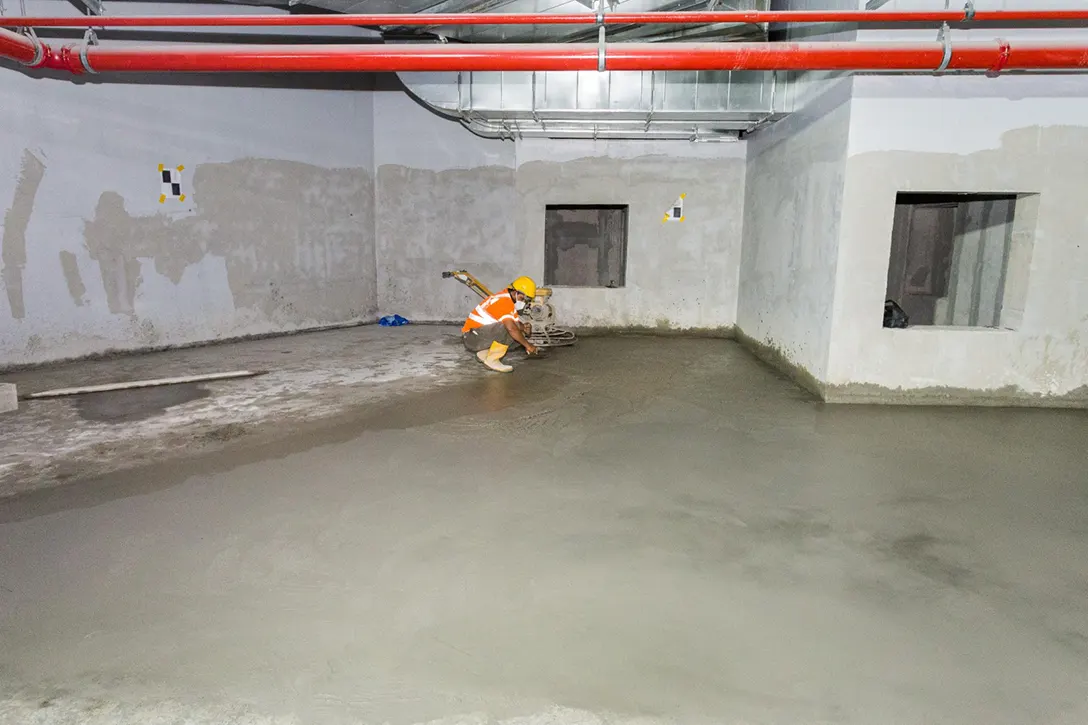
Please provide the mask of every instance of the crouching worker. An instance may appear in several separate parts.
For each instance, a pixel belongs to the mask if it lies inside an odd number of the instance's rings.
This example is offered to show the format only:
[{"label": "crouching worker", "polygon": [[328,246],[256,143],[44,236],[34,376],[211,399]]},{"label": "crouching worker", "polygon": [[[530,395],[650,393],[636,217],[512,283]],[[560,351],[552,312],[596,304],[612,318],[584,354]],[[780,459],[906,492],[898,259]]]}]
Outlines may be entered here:
[{"label": "crouching worker", "polygon": [[476,354],[477,358],[489,368],[498,372],[510,372],[514,368],[501,362],[512,342],[520,343],[529,354],[536,354],[538,349],[524,337],[530,326],[521,323],[518,313],[536,295],[536,286],[532,279],[522,276],[510,284],[508,288],[483,300],[469,315],[462,329],[462,339],[467,350]]}]

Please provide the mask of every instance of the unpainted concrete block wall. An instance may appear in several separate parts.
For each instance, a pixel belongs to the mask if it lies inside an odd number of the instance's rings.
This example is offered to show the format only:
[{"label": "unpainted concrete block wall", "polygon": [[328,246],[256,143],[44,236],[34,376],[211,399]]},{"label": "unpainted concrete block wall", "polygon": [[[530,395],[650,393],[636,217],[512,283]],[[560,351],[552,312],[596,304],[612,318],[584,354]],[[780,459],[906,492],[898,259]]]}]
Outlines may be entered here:
[{"label": "unpainted concrete block wall", "polygon": [[[1088,253],[1083,197],[1088,185],[1088,99],[1082,81],[1069,79],[901,79],[893,86],[884,79],[859,79],[854,101],[840,246],[841,260],[828,380],[837,398],[868,397],[901,391],[935,396],[979,393],[1009,399],[1056,396],[1088,401]],[[1028,250],[1030,258],[1013,260],[1015,269],[1027,269],[1024,278],[1007,281],[1024,289],[1007,289],[1006,300],[1022,294],[1022,310],[1010,310],[1008,329],[920,327],[885,331],[880,325],[880,310],[888,264],[895,195],[898,191],[999,192],[1038,194],[1018,206],[1011,237],[1013,250]]]},{"label": "unpainted concrete block wall", "polygon": [[[728,329],[735,321],[745,179],[744,144],[686,144],[500,141],[483,139],[420,106],[398,88],[376,92],[111,83],[84,87],[62,80],[38,81],[13,72],[0,75],[1,88],[16,101],[0,121],[9,144],[0,150],[0,197],[5,199],[0,306],[0,365],[27,364],[116,350],[143,349],[373,320],[380,313],[394,312],[419,320],[462,320],[475,301],[468,289],[440,277],[443,270],[464,266],[495,287],[523,273],[542,279],[544,263],[544,211],[547,204],[629,204],[627,286],[617,289],[563,288],[554,299],[566,326]],[[159,163],[181,171],[185,200],[160,200]],[[663,223],[665,212],[684,193],[686,221]]]},{"label": "unpainted concrete block wall", "polygon": [[[739,270],[738,331],[776,361],[787,364],[808,387],[818,388],[826,373],[832,325],[831,315],[838,262],[838,237],[850,124],[850,102],[853,78],[837,72],[779,73],[780,107],[793,113],[788,118],[753,134],[748,142],[743,254]],[[856,35],[855,28],[797,24],[775,32],[785,40],[810,42],[823,41],[850,42]],[[857,0],[773,0],[774,10],[857,10]]]},{"label": "unpainted concrete block wall", "polygon": [[[370,320],[380,313],[399,313],[415,320],[461,321],[476,299],[467,289],[440,276],[446,269],[467,268],[495,287],[521,274],[543,277],[545,207],[550,204],[629,205],[629,233],[625,288],[558,288],[554,299],[563,325],[596,327],[723,328],[734,326],[796,368],[829,399],[852,400],[981,393],[994,399],[1088,399],[1088,262],[1082,199],[1088,180],[1080,154],[1088,145],[1088,96],[1079,77],[940,78],[807,75],[783,89],[782,101],[797,109],[790,118],[735,144],[484,140],[422,107],[397,87],[349,91],[116,84],[80,85],[1,72],[0,157],[0,365],[30,363],[115,349],[137,349]],[[1015,298],[1013,330],[881,329],[896,192],[1020,192],[1035,195],[1030,215],[1016,214],[1011,242],[1024,274],[1006,280],[1005,310]],[[185,201],[159,202],[159,164],[184,166]],[[662,223],[665,211],[684,193],[685,222]],[[1022,30],[1009,37],[1062,39],[1072,31]],[[930,32],[896,31],[895,40],[931,39]],[[887,8],[931,7],[921,1],[895,0]],[[860,40],[887,40],[889,31],[866,31]],[[820,7],[853,6],[853,0],[826,0]],[[802,27],[795,39],[821,37]],[[984,31],[954,31],[974,40]]]},{"label": "unpainted concrete block wall", "polygon": [[[629,205],[626,287],[616,289],[558,287],[553,298],[564,325],[602,327],[727,328],[735,324],[737,269],[739,265],[745,177],[744,144],[663,144],[659,143],[525,140],[516,142],[480,139],[452,122],[430,113],[402,92],[375,93],[375,144],[379,303],[382,313],[399,313],[411,319],[461,321],[476,301],[469,290],[439,276],[444,269],[467,268],[490,286],[501,286],[522,273],[543,279],[545,209],[548,204]],[[685,222],[663,223],[664,214],[681,194],[685,194]]]},{"label": "unpainted concrete block wall", "polygon": [[378,303],[381,314],[400,314],[412,320],[441,321],[463,320],[474,304],[475,295],[460,283],[440,278],[443,271],[466,268],[487,284],[509,282],[520,267],[521,255],[515,232],[514,144],[477,137],[454,121],[434,114],[407,95],[396,83],[374,94],[374,144]]},{"label": "unpainted concrete block wall", "polygon": [[[33,363],[108,351],[166,346],[373,319],[376,310],[370,93],[273,88],[115,83],[80,85],[65,79],[35,79],[11,69],[0,72],[0,138],[0,215],[0,366]],[[160,200],[159,166],[180,167],[185,200]]]},{"label": "unpainted concrete block wall", "polygon": [[[650,327],[660,329],[729,329],[736,323],[737,277],[741,252],[745,183],[744,144],[651,144],[643,142],[570,142],[560,145],[542,141],[524,141],[517,144],[517,228],[524,268],[536,275],[543,275],[545,208],[550,204],[629,205],[626,280],[623,288],[575,287],[556,288],[555,300],[565,324],[593,327]],[[663,222],[664,215],[683,193],[684,222]]]},{"label": "unpainted concrete block wall", "polygon": [[[827,395],[833,400],[922,400],[1070,405],[1088,405],[1088,252],[1083,198],[1088,185],[1088,88],[1079,76],[859,77],[854,86],[848,159]],[[885,331],[880,324],[880,304],[888,267],[895,192],[1004,192],[1036,194],[1019,200],[1012,228],[1010,274],[1007,278],[1002,321],[1014,329],[917,328]],[[1012,42],[1082,42],[1083,28],[954,29],[952,41],[1006,39]],[[926,31],[865,30],[858,35],[864,41],[923,40],[932,36]],[[1030,9],[1038,5],[1030,0],[984,0],[976,3],[977,9]],[[892,0],[887,9],[935,9],[939,0]],[[1055,8],[1082,6],[1082,2],[1053,2]]]},{"label": "unpainted concrete block wall", "polygon": [[849,98],[851,79],[833,81],[822,96],[781,123],[756,135],[749,143],[748,168],[744,223],[745,237],[741,264],[737,326],[745,336],[772,350],[817,380],[825,378],[831,334],[833,300],[838,263],[838,239],[850,118]]},{"label": "unpainted concrete block wall", "polygon": [[[1088,93],[1079,77],[946,77],[860,76],[848,81],[822,75],[790,88],[786,96],[798,109],[789,119],[755,135],[749,142],[744,251],[737,328],[830,401],[1011,403],[1088,405],[1088,263],[1082,198],[1088,185],[1083,149],[1088,148]],[[1011,236],[1012,261],[1004,301],[1010,330],[920,327],[903,330],[883,330],[882,317],[897,192],[1004,192],[1034,194],[1018,205]],[[1001,29],[1000,36],[1018,40],[1082,41],[1083,29]],[[931,31],[866,30],[856,34],[863,41],[932,40]],[[891,0],[886,9],[938,9],[940,0]],[[954,30],[952,41],[993,39],[997,30]],[[1033,8],[1030,0],[976,2],[978,9]]]}]

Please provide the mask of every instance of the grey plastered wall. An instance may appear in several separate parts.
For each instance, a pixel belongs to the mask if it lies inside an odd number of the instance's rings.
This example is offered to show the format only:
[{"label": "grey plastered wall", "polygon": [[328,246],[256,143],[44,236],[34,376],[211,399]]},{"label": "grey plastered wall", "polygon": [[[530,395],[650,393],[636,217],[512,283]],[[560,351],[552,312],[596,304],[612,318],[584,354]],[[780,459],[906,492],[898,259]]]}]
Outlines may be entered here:
[{"label": "grey plastered wall", "polygon": [[[1038,396],[1088,400],[1088,223],[1083,200],[1088,187],[1088,94],[1080,78],[950,78],[882,79],[859,79],[854,101],[840,249],[842,262],[836,295],[835,324],[828,380],[832,396],[844,399],[911,393],[933,396],[979,394],[1010,401]],[[879,321],[888,263],[895,195],[898,191],[1003,192],[1038,194],[1018,203],[1012,233],[1013,258],[1005,294],[1010,313],[1002,318],[1012,329],[918,328],[885,331]]]},{"label": "grey plastered wall", "polygon": [[[3,222],[0,264],[0,365],[33,363],[106,351],[174,345],[373,319],[376,309],[370,92],[362,91],[124,83],[76,84],[66,79],[35,79],[6,68],[0,72],[0,138],[0,214]],[[185,202],[169,199],[160,205],[159,163],[171,168],[181,165]]]},{"label": "grey plastered wall", "polygon": [[[740,272],[737,326],[744,336],[769,349],[812,384],[820,385],[826,376],[835,283],[838,265],[838,237],[850,126],[850,103],[854,79],[831,73],[780,74],[778,106],[794,111],[787,119],[753,133],[748,142],[743,251]],[[857,33],[851,28],[792,25],[782,39],[804,41],[849,41]],[[775,10],[857,10],[857,0],[775,0]]]},{"label": "grey plastered wall", "polygon": [[514,143],[479,138],[452,120],[436,115],[419,104],[394,84],[374,94],[374,149],[379,305],[381,314],[399,314],[413,320],[448,321],[463,319],[471,308],[472,293],[456,281],[441,279],[441,271],[465,267],[488,284],[511,280],[519,268],[521,254],[515,232]]},{"label": "grey plastered wall", "polygon": [[[665,329],[721,328],[734,326],[736,317],[737,281],[742,235],[745,177],[744,144],[650,144],[643,142],[555,142],[527,141],[519,143],[517,157],[518,234],[524,247],[523,266],[539,279],[544,269],[544,214],[547,204],[629,205],[626,286],[620,289],[557,287],[554,298],[566,325],[597,327],[653,327]],[[664,215],[683,193],[684,222],[663,222]]]},{"label": "grey plastered wall", "polygon": [[838,238],[849,129],[849,81],[837,81],[837,88],[823,98],[830,108],[813,105],[750,140],[744,224],[745,236],[740,273],[738,326],[746,336],[772,349],[819,381],[825,378],[831,334],[832,309],[838,260]]},{"label": "grey plastered wall", "polygon": [[[467,288],[439,276],[444,269],[467,268],[492,287],[503,284],[523,273],[542,280],[544,265],[544,217],[547,204],[625,204],[630,206],[626,288],[618,289],[557,288],[554,299],[562,325],[603,327],[722,328],[734,325],[745,179],[744,144],[697,144],[528,140],[515,142],[482,139],[423,108],[397,89],[375,94],[375,145],[379,299],[381,311],[424,320],[462,320],[475,302]],[[662,223],[664,214],[681,194],[685,194],[685,222]]]}]

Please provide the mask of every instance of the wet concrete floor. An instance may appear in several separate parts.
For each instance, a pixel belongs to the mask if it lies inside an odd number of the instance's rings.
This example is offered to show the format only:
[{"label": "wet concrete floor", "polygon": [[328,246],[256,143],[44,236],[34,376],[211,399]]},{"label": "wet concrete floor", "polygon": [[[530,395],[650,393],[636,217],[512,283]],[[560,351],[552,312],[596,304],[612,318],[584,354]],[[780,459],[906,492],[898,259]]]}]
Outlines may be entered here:
[{"label": "wet concrete floor", "polygon": [[1088,420],[1083,411],[823,407],[724,340],[590,339],[543,360],[521,362],[513,375],[477,377],[434,391],[415,391],[363,410],[329,428],[308,428],[277,442],[23,495],[0,504],[0,722],[121,724],[155,721],[189,723],[678,723],[1085,723],[1088,715]]},{"label": "wet concrete floor", "polygon": [[205,398],[210,394],[207,388],[199,384],[181,384],[173,385],[104,392],[76,396],[74,404],[80,418],[84,420],[114,423],[133,422],[153,417],[175,406]]},{"label": "wet concrete floor", "polygon": [[246,369],[268,371],[265,375],[184,386],[170,386],[38,400],[23,400],[17,412],[4,414],[0,420],[0,498],[147,465],[205,455],[231,445],[276,441],[301,429],[324,426],[412,390],[434,390],[446,384],[482,377],[485,371],[463,351],[457,327],[419,325],[391,328],[370,325],[150,353],[112,356],[2,373],[0,380],[16,384],[22,395],[52,389]]}]

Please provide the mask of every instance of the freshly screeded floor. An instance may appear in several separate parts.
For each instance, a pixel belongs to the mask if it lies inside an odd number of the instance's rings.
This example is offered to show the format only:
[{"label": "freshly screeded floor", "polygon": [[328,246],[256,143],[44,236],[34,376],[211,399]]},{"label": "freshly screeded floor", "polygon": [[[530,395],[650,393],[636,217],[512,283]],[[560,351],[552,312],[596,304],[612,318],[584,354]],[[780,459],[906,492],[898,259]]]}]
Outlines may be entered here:
[{"label": "freshly screeded floor", "polygon": [[[275,440],[243,436],[200,454],[182,451],[174,461],[22,494],[0,504],[0,722],[9,723],[518,723],[909,723],[1068,724],[1088,722],[1088,474],[1088,414],[1076,411],[832,407],[816,403],[728,341],[637,337],[588,339],[540,360],[518,362],[514,375],[488,375],[451,345],[447,328],[417,328],[402,351],[429,350],[449,365],[438,375],[367,397],[368,380],[325,382],[290,394],[360,397],[340,410],[334,426],[282,426]],[[262,399],[256,381],[225,384],[155,415],[175,414],[248,389],[256,422]],[[332,333],[367,341],[367,359],[396,338],[372,329]],[[74,432],[122,423],[83,419]],[[202,351],[232,361],[231,345]]]}]

